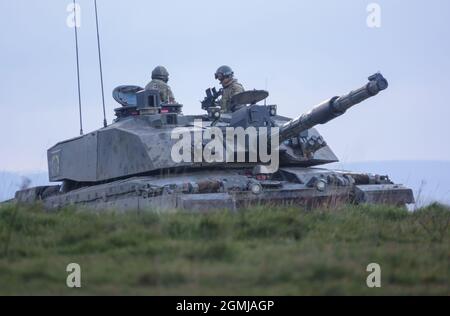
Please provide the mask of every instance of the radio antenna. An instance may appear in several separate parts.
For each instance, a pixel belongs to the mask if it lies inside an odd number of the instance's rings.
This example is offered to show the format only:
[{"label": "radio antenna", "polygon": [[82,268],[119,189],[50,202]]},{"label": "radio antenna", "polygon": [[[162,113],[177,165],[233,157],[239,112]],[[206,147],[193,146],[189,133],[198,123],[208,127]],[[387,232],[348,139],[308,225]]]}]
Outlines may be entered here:
[{"label": "radio antenna", "polygon": [[83,135],[82,112],[81,99],[81,97],[80,78],[79,63],[78,40],[78,36],[77,31],[78,26],[77,23],[77,19],[76,4],[75,0],[73,0],[74,12],[74,26],[75,34],[76,54],[76,61],[78,90],[78,94],[79,112],[80,132],[80,135]]},{"label": "radio antenna", "polygon": [[103,75],[102,68],[101,49],[100,43],[99,28],[98,17],[97,4],[97,0],[94,0],[95,10],[96,25],[97,35],[98,52],[99,64],[100,73],[101,89],[102,96],[103,114],[103,127],[107,127],[106,113],[105,108],[105,99],[104,94]]}]

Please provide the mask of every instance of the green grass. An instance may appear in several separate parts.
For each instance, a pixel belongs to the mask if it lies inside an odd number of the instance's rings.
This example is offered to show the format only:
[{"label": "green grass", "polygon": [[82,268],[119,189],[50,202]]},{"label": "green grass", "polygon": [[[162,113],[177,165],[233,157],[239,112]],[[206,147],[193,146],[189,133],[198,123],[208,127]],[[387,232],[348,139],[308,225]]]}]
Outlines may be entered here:
[{"label": "green grass", "polygon": [[[55,213],[46,213],[38,206],[28,207],[6,206],[0,207],[0,295],[33,294],[81,295],[85,294],[194,295],[396,295],[426,294],[450,295],[450,209],[436,204],[412,213],[399,208],[380,206],[348,206],[337,209],[306,211],[294,207],[274,208],[255,208],[237,213],[217,212],[208,214],[132,212],[126,214],[78,212],[68,209]],[[66,267],[71,261],[81,265],[82,289],[70,289],[66,287]],[[382,287],[373,289],[366,287],[367,265],[373,262],[380,264]]]}]

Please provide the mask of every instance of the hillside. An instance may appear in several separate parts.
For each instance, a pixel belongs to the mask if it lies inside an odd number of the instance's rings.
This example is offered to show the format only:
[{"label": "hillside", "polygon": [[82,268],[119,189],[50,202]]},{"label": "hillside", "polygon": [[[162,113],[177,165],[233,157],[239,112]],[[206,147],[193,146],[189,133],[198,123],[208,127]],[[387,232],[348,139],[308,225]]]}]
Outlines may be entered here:
[{"label": "hillside", "polygon": [[[76,295],[84,294],[203,295],[397,295],[425,294],[450,295],[449,253],[450,233],[450,209],[436,205],[412,213],[403,209],[370,206],[346,207],[308,212],[295,208],[256,208],[237,213],[217,212],[206,214],[172,213],[157,214],[153,213],[101,214],[65,210],[57,213],[46,214],[40,207],[18,208],[11,205],[0,207],[0,295],[21,294],[43,294]],[[66,288],[66,265],[77,262],[81,267],[81,289]],[[368,263],[378,263],[381,267],[381,288],[367,288],[366,283]]]}]

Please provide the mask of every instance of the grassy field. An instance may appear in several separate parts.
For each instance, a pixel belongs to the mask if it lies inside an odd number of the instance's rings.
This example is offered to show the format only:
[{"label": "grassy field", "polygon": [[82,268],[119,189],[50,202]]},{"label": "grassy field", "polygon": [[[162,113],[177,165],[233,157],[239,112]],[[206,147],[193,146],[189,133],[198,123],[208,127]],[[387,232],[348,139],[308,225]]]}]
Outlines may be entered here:
[{"label": "grassy field", "polygon": [[[82,295],[86,294],[193,295],[398,295],[425,294],[450,295],[450,210],[444,206],[434,205],[413,213],[397,208],[374,206],[349,206],[338,209],[306,211],[292,207],[268,209],[256,208],[237,213],[219,212],[208,214],[167,213],[163,214],[133,212],[126,214],[77,212],[71,209],[51,214],[45,213],[39,206],[29,207],[4,206],[0,208],[0,295],[33,294]],[[69,289],[66,285],[66,266],[73,262],[80,264],[82,288]],[[367,265],[374,262],[381,266],[381,288],[366,287]]]}]

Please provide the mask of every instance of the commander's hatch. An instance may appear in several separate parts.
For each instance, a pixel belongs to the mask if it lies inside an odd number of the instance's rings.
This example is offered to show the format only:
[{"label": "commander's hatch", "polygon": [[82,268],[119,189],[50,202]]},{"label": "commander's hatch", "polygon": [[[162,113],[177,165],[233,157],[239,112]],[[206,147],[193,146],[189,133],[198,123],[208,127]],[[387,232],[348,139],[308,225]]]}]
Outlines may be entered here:
[{"label": "commander's hatch", "polygon": [[113,98],[120,104],[125,107],[130,106],[138,107],[137,106],[137,93],[144,90],[142,87],[130,85],[123,85],[125,86],[120,86],[115,88],[113,91]]},{"label": "commander's hatch", "polygon": [[231,104],[234,105],[252,105],[264,100],[269,96],[269,92],[264,90],[248,90],[250,91],[245,91],[237,94],[232,97],[231,100]]}]

